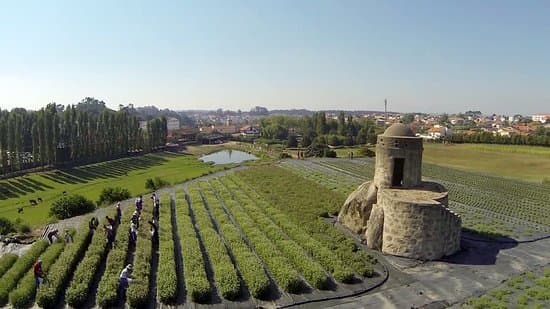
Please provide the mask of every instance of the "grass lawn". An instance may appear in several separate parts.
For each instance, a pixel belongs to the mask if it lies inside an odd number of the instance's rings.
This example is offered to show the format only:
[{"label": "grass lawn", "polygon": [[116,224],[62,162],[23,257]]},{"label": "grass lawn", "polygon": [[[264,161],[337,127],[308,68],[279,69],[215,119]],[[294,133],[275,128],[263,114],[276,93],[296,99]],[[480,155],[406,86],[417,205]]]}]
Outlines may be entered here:
[{"label": "grass lawn", "polygon": [[[63,190],[70,194],[80,194],[94,201],[98,200],[101,190],[106,187],[113,187],[117,186],[127,188],[134,196],[147,192],[144,185],[147,178],[159,177],[173,184],[182,182],[224,168],[223,166],[216,166],[203,163],[194,156],[162,153],[164,154],[153,154],[137,157],[127,158],[63,170],[57,170],[32,174],[0,181],[0,216],[13,220],[20,218],[25,222],[33,226],[48,222],[50,204],[62,195]],[[30,206],[29,200],[40,198],[44,201],[35,206]],[[23,213],[19,214],[17,209],[23,206]]]},{"label": "grass lawn", "polygon": [[550,148],[546,147],[511,145],[466,144],[453,144],[451,145],[424,143],[424,147],[423,160],[426,162],[484,173],[536,182],[540,183],[546,177],[550,179]]}]

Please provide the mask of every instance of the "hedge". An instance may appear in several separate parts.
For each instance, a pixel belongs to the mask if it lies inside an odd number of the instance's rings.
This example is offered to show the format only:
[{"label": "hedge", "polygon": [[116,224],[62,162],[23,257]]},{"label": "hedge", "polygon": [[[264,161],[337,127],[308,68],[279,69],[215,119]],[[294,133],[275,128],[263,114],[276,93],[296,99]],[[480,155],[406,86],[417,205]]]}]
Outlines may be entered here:
[{"label": "hedge", "polygon": [[278,285],[286,291],[292,293],[297,293],[301,291],[303,286],[303,282],[298,273],[291,265],[293,264],[281,252],[266,235],[261,232],[254,222],[240,207],[231,197],[227,189],[219,184],[219,182],[213,182],[215,189],[221,196],[230,214],[235,220],[241,231],[245,234],[250,246],[259,256],[268,268]]},{"label": "hedge", "polygon": [[10,268],[15,263],[18,258],[17,254],[7,253],[0,258],[0,277],[2,277],[4,273],[6,273]]},{"label": "hedge", "polygon": [[190,186],[189,191],[191,205],[199,234],[203,243],[213,270],[213,278],[216,285],[222,296],[227,299],[232,300],[236,299],[240,294],[241,289],[239,279],[236,271],[223,241],[214,229],[212,223],[211,219],[206,209],[202,199],[196,186]]},{"label": "hedge", "polygon": [[16,285],[21,278],[25,275],[28,270],[32,268],[33,264],[37,261],[40,254],[49,246],[48,241],[44,240],[39,240],[33,244],[31,248],[16,261],[12,266],[0,279],[0,306],[5,305],[8,301],[9,293]]},{"label": "hedge", "polygon": [[90,200],[81,195],[75,194],[76,195],[63,196],[57,200],[52,203],[49,214],[54,217],[58,219],[64,219],[84,214],[91,212],[95,209],[95,204]]},{"label": "hedge", "polygon": [[259,215],[260,219],[268,218],[272,220],[290,237],[303,248],[306,252],[312,256],[326,269],[331,273],[336,280],[340,282],[349,283],[354,280],[354,271],[342,260],[334,257],[334,253],[324,243],[317,240],[312,237],[299,226],[293,223],[289,217],[281,211],[270,204],[257,193],[244,186],[243,183],[233,178],[228,178],[234,180],[238,187],[248,194],[248,196],[241,195],[241,197],[252,203],[247,203],[248,208],[251,208],[253,212]]},{"label": "hedge", "polygon": [[137,241],[134,254],[132,278],[134,278],[127,289],[127,303],[133,308],[144,308],[147,304],[150,293],[149,284],[149,279],[151,272],[152,244],[150,233],[150,225],[146,222],[152,219],[152,202],[148,208],[144,199],[144,204],[141,216],[141,222],[139,225]]},{"label": "hedge", "polygon": [[82,306],[86,302],[94,277],[98,270],[99,266],[106,255],[108,250],[106,236],[102,228],[104,224],[108,224],[104,218],[93,235],[91,242],[87,249],[84,257],[75,270],[73,277],[66,292],[65,299],[70,306],[77,308]]},{"label": "hedge", "polygon": [[225,240],[233,255],[237,267],[241,275],[248,290],[253,297],[258,298],[266,297],[269,292],[270,286],[270,280],[265,271],[260,260],[246,244],[236,227],[232,224],[224,211],[220,202],[215,195],[210,186],[205,186],[201,181],[201,188],[205,199],[208,205],[213,218],[217,223],[217,227]]},{"label": "hedge", "polygon": [[[176,261],[173,231],[175,227],[172,225],[173,221],[172,214],[172,204],[169,202],[171,204],[163,205],[160,208],[159,249],[159,260],[157,273],[162,275],[157,275],[157,299],[162,303],[166,304],[175,303],[177,296],[177,277],[175,259]],[[162,199],[164,201],[170,201],[169,195],[165,195]]]},{"label": "hedge", "polygon": [[232,195],[248,215],[265,234],[294,265],[311,285],[319,289],[329,289],[330,279],[321,265],[310,257],[299,244],[292,240],[287,238],[284,232],[264,214],[253,205],[252,201],[233,183],[229,182],[225,177],[222,181],[231,192]]},{"label": "hedge", "polygon": [[91,241],[92,234],[87,224],[81,224],[81,225],[73,238],[73,243],[67,244],[57,260],[51,267],[49,272],[46,275],[45,283],[41,285],[37,291],[36,300],[37,304],[43,308],[51,308],[55,307],[57,301],[64,288],[66,287],[71,276]]},{"label": "hedge", "polygon": [[108,308],[116,306],[118,300],[119,276],[121,271],[126,265],[127,254],[129,247],[129,232],[131,223],[131,219],[133,212],[131,208],[126,208],[122,214],[121,222],[117,229],[115,241],[112,249],[109,251],[104,272],[102,277],[98,285],[96,296],[96,304],[102,308]]},{"label": "hedge", "polygon": [[[16,289],[10,292],[9,297],[9,301],[13,308],[27,308],[33,305],[37,287],[32,267],[19,282]],[[65,241],[58,241],[47,248],[40,257],[42,264],[43,271],[47,274],[53,264],[59,256],[65,246]]]},{"label": "hedge", "polygon": [[177,222],[179,238],[181,243],[184,269],[185,288],[188,296],[192,301],[199,302],[205,302],[209,300],[211,296],[211,288],[207,277],[202,254],[199,243],[190,214],[187,202],[180,193],[176,201],[177,210]]}]

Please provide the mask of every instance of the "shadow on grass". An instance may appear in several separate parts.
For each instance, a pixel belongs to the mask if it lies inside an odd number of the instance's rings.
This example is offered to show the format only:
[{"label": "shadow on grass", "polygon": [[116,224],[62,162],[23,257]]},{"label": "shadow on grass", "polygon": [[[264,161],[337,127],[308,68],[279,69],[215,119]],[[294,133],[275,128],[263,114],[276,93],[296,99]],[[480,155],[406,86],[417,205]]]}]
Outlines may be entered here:
[{"label": "shadow on grass", "polygon": [[[39,174],[43,178],[61,185],[66,184],[73,184],[86,183],[98,179],[106,179],[127,176],[129,172],[136,170],[144,169],[165,163],[169,158],[179,156],[175,154],[157,154],[138,157],[130,157],[91,165],[57,170]],[[37,180],[25,177],[20,177],[8,180],[0,181],[0,200],[4,200],[54,188],[53,187]]]}]

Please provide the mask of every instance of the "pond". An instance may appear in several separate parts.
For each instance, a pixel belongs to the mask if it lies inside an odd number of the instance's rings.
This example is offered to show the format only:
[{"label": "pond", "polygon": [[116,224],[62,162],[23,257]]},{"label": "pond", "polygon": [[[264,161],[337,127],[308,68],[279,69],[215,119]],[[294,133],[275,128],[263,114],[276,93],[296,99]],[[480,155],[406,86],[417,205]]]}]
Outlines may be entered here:
[{"label": "pond", "polygon": [[198,159],[204,162],[212,162],[217,165],[224,164],[240,163],[251,160],[257,160],[258,158],[251,154],[242,151],[234,150],[223,150],[211,154],[205,155]]}]

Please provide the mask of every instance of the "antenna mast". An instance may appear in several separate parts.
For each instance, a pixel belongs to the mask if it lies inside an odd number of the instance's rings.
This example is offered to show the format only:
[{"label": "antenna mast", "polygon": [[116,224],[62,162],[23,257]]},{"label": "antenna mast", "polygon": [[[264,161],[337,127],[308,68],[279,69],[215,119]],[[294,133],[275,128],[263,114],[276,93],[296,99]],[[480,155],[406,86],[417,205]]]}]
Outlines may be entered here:
[{"label": "antenna mast", "polygon": [[384,99],[384,103],[385,107],[384,111],[385,115],[384,124],[384,126],[385,128],[388,121],[387,106],[387,99]]}]

